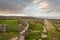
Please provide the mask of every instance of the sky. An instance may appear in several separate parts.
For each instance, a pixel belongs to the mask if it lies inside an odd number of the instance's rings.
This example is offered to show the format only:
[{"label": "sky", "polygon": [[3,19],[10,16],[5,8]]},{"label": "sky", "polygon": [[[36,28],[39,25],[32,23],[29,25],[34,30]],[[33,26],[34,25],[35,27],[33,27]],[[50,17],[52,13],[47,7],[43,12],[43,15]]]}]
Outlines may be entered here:
[{"label": "sky", "polygon": [[12,15],[10,14],[14,15],[18,15],[19,16],[20,15],[21,16],[25,15],[23,16],[34,16],[37,17],[42,16],[46,17],[44,16],[48,17],[46,16],[52,16],[50,17],[56,16],[60,17],[60,0],[0,0],[0,15]]}]

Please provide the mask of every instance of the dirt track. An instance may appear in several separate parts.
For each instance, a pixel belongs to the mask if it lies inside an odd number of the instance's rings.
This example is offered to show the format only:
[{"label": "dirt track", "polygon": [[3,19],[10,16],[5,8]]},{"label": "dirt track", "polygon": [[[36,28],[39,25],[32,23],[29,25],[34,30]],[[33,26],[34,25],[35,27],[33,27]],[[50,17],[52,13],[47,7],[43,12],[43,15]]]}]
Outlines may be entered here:
[{"label": "dirt track", "polygon": [[54,29],[55,29],[55,28],[50,21],[45,19],[44,22],[45,27],[46,25],[47,30],[51,30],[50,31]]},{"label": "dirt track", "polygon": [[49,33],[49,40],[59,40],[56,33],[56,29],[50,21],[46,19],[44,19],[44,24],[47,29],[47,30]]}]

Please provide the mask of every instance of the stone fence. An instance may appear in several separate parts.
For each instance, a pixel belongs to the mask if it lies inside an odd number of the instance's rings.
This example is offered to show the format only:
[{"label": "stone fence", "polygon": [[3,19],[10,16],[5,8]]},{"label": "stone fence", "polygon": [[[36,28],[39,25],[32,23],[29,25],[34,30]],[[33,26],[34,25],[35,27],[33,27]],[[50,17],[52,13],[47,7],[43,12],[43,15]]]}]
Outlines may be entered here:
[{"label": "stone fence", "polygon": [[[28,32],[29,24],[25,21],[23,20],[19,17],[18,19],[20,23],[19,26],[20,26],[19,30],[20,32],[19,33],[18,40],[25,40],[25,38]],[[21,24],[23,25],[25,26],[21,26]]]}]

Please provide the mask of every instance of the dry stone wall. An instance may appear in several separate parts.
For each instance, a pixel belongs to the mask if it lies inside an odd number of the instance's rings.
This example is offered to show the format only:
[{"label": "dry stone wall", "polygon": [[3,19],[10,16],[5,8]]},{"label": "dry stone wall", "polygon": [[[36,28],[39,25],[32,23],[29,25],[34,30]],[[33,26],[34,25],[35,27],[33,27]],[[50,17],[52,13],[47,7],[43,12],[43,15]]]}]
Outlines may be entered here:
[{"label": "dry stone wall", "polygon": [[6,24],[0,24],[0,32],[6,32],[7,26]]},{"label": "dry stone wall", "polygon": [[25,21],[20,18],[18,18],[19,22],[24,25],[24,27],[19,25],[20,27],[20,28],[19,31],[20,29],[18,40],[25,40],[25,38],[28,32],[29,24]]}]

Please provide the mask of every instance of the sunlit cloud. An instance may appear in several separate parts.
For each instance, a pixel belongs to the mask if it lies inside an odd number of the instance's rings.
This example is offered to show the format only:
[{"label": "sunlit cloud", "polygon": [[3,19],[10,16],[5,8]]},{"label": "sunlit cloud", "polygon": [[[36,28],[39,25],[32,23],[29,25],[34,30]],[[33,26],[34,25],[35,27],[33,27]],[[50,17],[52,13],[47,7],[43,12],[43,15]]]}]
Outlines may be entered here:
[{"label": "sunlit cloud", "polygon": [[42,9],[47,8],[49,4],[47,2],[43,2],[39,4],[41,5],[37,8]]},{"label": "sunlit cloud", "polygon": [[41,1],[42,0],[34,0],[33,3],[37,3]]},{"label": "sunlit cloud", "polygon": [[49,13],[52,12],[60,12],[60,0],[41,0],[40,5],[39,4],[38,9],[43,10],[43,12]]}]

